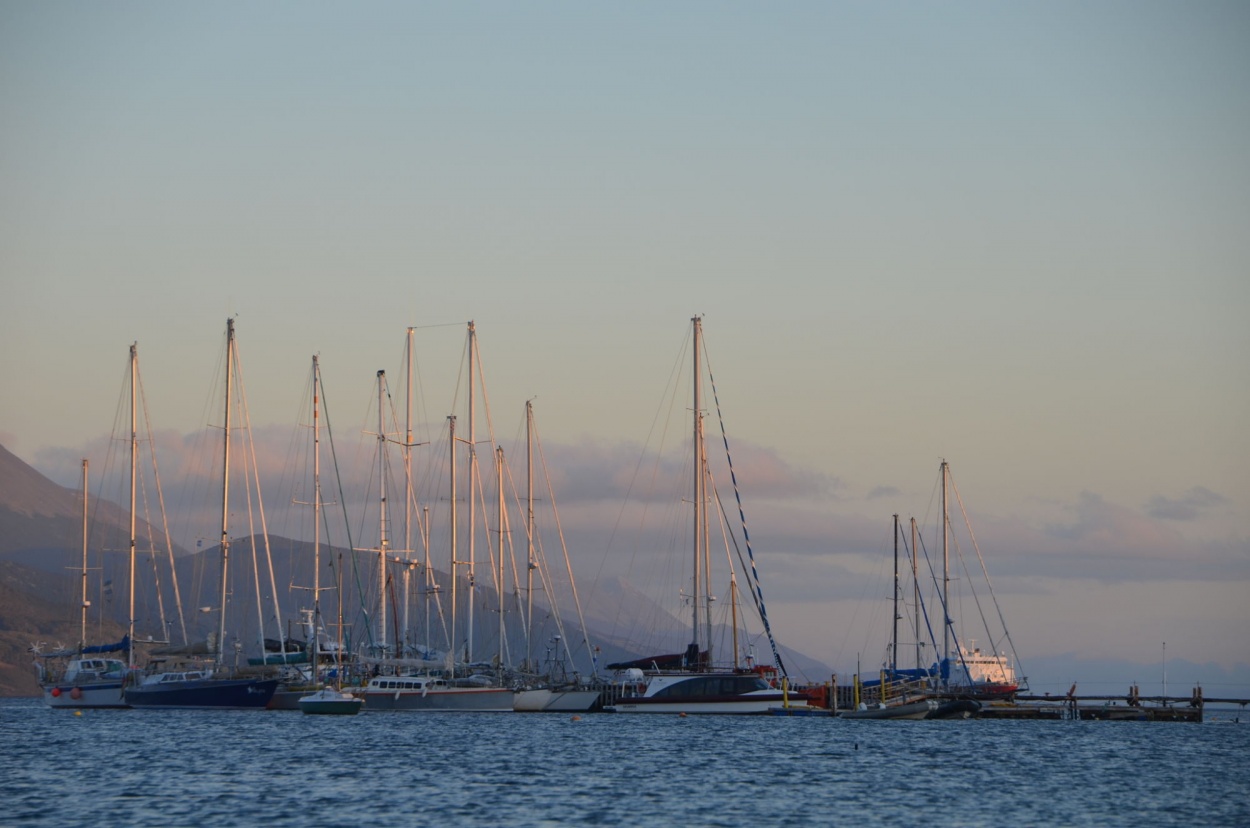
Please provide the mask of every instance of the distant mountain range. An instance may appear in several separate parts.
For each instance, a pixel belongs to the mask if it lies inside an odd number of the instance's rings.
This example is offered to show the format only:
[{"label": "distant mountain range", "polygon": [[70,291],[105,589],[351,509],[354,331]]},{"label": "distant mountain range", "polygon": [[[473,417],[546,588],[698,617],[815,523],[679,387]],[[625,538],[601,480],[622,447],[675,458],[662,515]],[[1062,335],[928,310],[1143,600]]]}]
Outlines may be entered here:
[{"label": "distant mountain range", "polygon": [[[81,579],[82,493],[54,484],[0,445],[0,695],[37,695],[29,647],[71,645],[78,640]],[[297,606],[307,606],[314,573],[312,543],[271,536],[268,545],[273,563],[272,583],[263,556],[253,558],[253,538],[234,539],[231,549],[232,573],[227,628],[244,641],[259,640],[255,595],[261,594],[262,614],[272,620],[274,586],[279,597],[286,637],[303,639]],[[581,595],[588,639],[600,670],[609,663],[684,650],[689,627],[620,578],[598,584],[594,596]],[[89,578],[92,622],[87,637],[97,641],[117,641],[124,633],[128,614],[127,568],[128,511],[104,501],[90,504],[91,569]],[[372,555],[322,547],[322,586],[332,586],[338,577],[334,568],[342,560],[344,618],[356,646],[368,642],[376,633],[376,571]],[[177,579],[189,641],[201,641],[217,627],[219,548],[175,552]],[[180,639],[176,597],[168,573],[168,555],[162,551],[153,562],[145,553],[136,582],[136,636]],[[536,595],[529,657],[538,661],[561,654],[554,637],[560,634],[573,652],[574,668],[587,673],[591,659],[569,596],[558,596],[562,628],[544,595]],[[493,588],[478,586],[473,599],[478,616],[474,657],[485,658],[499,650],[497,596]],[[527,643],[514,621],[520,610],[505,609],[507,660],[515,663],[526,654]],[[817,680],[829,675],[829,667],[799,653],[782,650],[788,669]],[[646,619],[648,650],[617,630],[622,617]],[[393,575],[387,590],[393,618],[396,599],[402,593],[400,575]],[[435,571],[445,618],[449,583],[445,573]],[[439,604],[430,602],[431,628],[440,629]],[[426,611],[415,598],[409,609],[414,619],[424,619]],[[336,599],[323,597],[323,616],[333,616]],[[398,631],[390,624],[387,639],[393,642]],[[105,536],[121,538],[107,543],[97,540]],[[255,547],[263,552],[265,544],[257,537]],[[259,589],[251,573],[260,573]]]}]

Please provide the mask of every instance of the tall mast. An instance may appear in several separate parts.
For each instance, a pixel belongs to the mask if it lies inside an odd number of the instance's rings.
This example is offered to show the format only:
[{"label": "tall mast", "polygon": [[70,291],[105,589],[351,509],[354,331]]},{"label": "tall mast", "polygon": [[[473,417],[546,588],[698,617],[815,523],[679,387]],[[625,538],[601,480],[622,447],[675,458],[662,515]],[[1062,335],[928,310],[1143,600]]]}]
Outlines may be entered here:
[{"label": "tall mast", "polygon": [[921,622],[920,617],[921,613],[918,576],[917,539],[917,523],[914,516],[910,519],[911,535],[911,558],[913,581],[913,587],[915,635],[915,651],[916,661],[915,665],[918,670],[922,667],[921,648]]},{"label": "tall mast", "polygon": [[422,536],[423,550],[423,564],[425,588],[422,594],[423,598],[422,605],[424,613],[425,653],[422,658],[428,658],[431,644],[429,597],[436,586],[430,566],[430,529],[429,506],[423,506],[423,517],[419,527]]},{"label": "tall mast", "polygon": [[949,634],[951,621],[949,603],[949,548],[948,544],[949,530],[949,508],[947,500],[948,470],[948,464],[944,459],[941,464],[941,482],[942,540],[943,566],[943,659],[949,671],[949,651],[950,647]]},{"label": "tall mast", "polygon": [[468,584],[468,622],[466,650],[466,661],[471,663],[474,637],[475,603],[474,599],[475,575],[475,536],[477,477],[476,444],[475,389],[476,336],[474,323],[471,319],[468,323],[469,351],[469,377],[468,400],[469,434],[469,487]]},{"label": "tall mast", "polygon": [[227,343],[226,354],[224,423],[223,430],[223,473],[220,545],[221,549],[221,582],[218,637],[216,644],[216,661],[219,666],[223,663],[226,625],[226,606],[228,587],[228,570],[230,543],[228,531],[229,515],[229,480],[231,393],[235,336],[233,317],[227,320]]},{"label": "tall mast", "polygon": [[692,499],[694,507],[693,544],[692,639],[695,664],[687,666],[695,667],[699,664],[700,624],[700,582],[702,571],[703,547],[704,472],[703,463],[700,352],[701,320],[698,316],[692,318],[693,384],[693,458],[694,474]]},{"label": "tall mast", "polygon": [[900,584],[899,579],[899,516],[896,512],[893,516],[894,536],[894,582],[893,605],[893,629],[890,661],[892,677],[897,673],[898,623],[900,616],[898,610],[898,604]]},{"label": "tall mast", "polygon": [[531,654],[529,649],[532,644],[533,577],[536,566],[534,536],[533,475],[532,441],[533,421],[532,400],[526,400],[526,435],[527,501],[526,522],[527,544],[527,601],[525,629],[527,648],[526,657],[527,663]]},{"label": "tall mast", "polygon": [[135,587],[137,564],[136,552],[137,472],[137,341],[130,346],[131,433],[129,450],[130,454],[129,530],[128,547],[128,631],[127,662],[128,666],[133,666],[133,644],[135,629]]},{"label": "tall mast", "polygon": [[81,616],[79,650],[86,646],[86,639],[87,617],[89,604],[88,595],[88,459],[84,458],[81,463],[82,473],[82,554],[81,577],[81,597],[80,606]]},{"label": "tall mast", "polygon": [[413,445],[412,432],[412,407],[413,343],[414,327],[408,327],[406,342],[406,374],[404,464],[405,479],[404,544],[405,561],[403,583],[404,598],[403,619],[403,640],[398,642],[401,646],[401,657],[410,645],[410,612],[412,556],[412,536],[411,525],[413,501],[412,482],[412,463],[411,450]]},{"label": "tall mast", "polygon": [[381,655],[385,657],[387,650],[387,599],[386,588],[388,539],[387,538],[387,502],[385,456],[386,448],[385,441],[384,414],[385,370],[377,370],[378,394],[378,470],[380,490],[379,529],[379,594],[378,641]]},{"label": "tall mast", "polygon": [[450,514],[450,581],[451,603],[451,631],[449,637],[449,655],[454,666],[458,645],[457,634],[457,567],[459,563],[457,559],[458,515],[457,500],[455,415],[449,415],[448,420],[449,448]]},{"label": "tall mast", "polygon": [[[314,603],[313,622],[311,631],[313,664],[312,671],[312,680],[316,682],[320,665],[319,653],[320,591],[320,519],[321,501],[320,478],[319,442],[319,357],[313,354],[312,361],[313,383],[312,408],[314,455],[314,498],[313,502],[314,522],[314,582],[313,589]],[[340,608],[338,622],[342,621]],[[339,598],[341,603],[341,592]]]},{"label": "tall mast", "polygon": [[343,601],[342,578],[342,555],[340,551],[335,572],[336,578],[337,617],[336,632],[335,663],[335,686],[340,692],[342,688],[343,668],[342,660],[343,648]]}]

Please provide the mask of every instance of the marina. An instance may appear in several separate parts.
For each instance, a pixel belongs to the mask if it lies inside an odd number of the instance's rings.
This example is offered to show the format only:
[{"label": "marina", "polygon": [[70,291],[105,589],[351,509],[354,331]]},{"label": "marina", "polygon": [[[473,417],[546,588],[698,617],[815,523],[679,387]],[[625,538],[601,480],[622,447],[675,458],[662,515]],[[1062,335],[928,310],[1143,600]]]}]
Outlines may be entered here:
[{"label": "marina", "polygon": [[[447,565],[444,575],[432,566],[429,508],[419,520],[411,472],[411,405],[402,426],[404,529],[395,539],[390,534],[387,457],[397,425],[387,422],[385,371],[377,371],[376,483],[377,546],[345,548],[321,540],[325,524],[320,475],[320,440],[331,439],[317,355],[311,359],[312,497],[312,534],[309,602],[297,611],[304,640],[260,624],[248,638],[233,629],[243,617],[228,614],[228,595],[267,592],[274,602],[268,618],[281,618],[269,540],[250,539],[254,585],[227,588],[232,540],[229,528],[232,391],[243,401],[233,319],[227,320],[221,477],[218,606],[199,610],[215,616],[216,629],[188,637],[171,558],[170,578],[179,620],[162,624],[182,631],[182,646],[144,640],[147,666],[141,668],[135,648],[135,552],[139,390],[137,345],[131,345],[128,365],[129,519],[129,623],[122,644],[90,646],[87,642],[88,557],[86,460],[83,464],[82,541],[78,647],[47,653],[31,648],[48,707],[75,710],[112,707],[281,710],[355,716],[359,713],[594,713],[684,716],[692,714],[919,721],[948,719],[1202,722],[1207,703],[1245,707],[1243,699],[1205,700],[1200,686],[1187,697],[1142,696],[1135,685],[1124,695],[1031,694],[965,512],[966,533],[984,577],[997,629],[980,612],[984,649],[956,626],[955,566],[968,570],[950,519],[950,493],[964,509],[946,460],[940,464],[940,560],[930,561],[914,517],[906,538],[898,513],[893,516],[893,620],[884,663],[875,675],[854,675],[849,683],[796,681],[788,672],[768,617],[699,316],[690,319],[690,454],[681,501],[692,509],[685,585],[678,585],[690,623],[684,651],[577,669],[568,666],[594,652],[564,551],[579,630],[571,637],[559,612],[535,522],[534,449],[539,449],[531,401],[525,404],[525,501],[506,502],[504,449],[495,447],[495,535],[504,536],[510,507],[524,512],[524,566],[507,562],[503,540],[485,545],[491,594],[476,588],[477,526],[492,527],[476,445],[496,441],[477,437],[475,399],[486,397],[474,322],[467,325],[467,441],[457,437],[456,416],[447,417],[445,490]],[[741,526],[728,526],[705,432],[714,413]],[[726,539],[727,574],[729,621],[713,619],[712,519]],[[536,572],[559,633],[551,637],[544,667],[533,660]],[[355,623],[347,618],[345,554],[359,554],[353,566]],[[320,594],[335,592],[335,636],[329,636]],[[442,617],[444,595],[451,609],[437,650],[431,604]],[[758,661],[746,641],[751,634],[766,641],[772,659]],[[751,601],[739,607],[738,571],[743,572]],[[460,454],[467,467],[467,497],[456,473]],[[413,624],[412,599],[420,598],[424,625]],[[407,366],[414,364],[411,328],[404,348]],[[474,621],[483,614],[497,616],[497,629]],[[321,571],[328,564],[335,586],[322,586]],[[714,408],[705,402],[704,381],[710,385]],[[898,664],[914,648],[914,667]],[[519,663],[507,653],[514,647],[525,652]],[[413,535],[419,537],[422,558],[415,557]],[[737,547],[740,570],[734,567],[730,547]],[[467,519],[457,511],[460,501],[468,502]],[[126,660],[102,656],[124,651]],[[403,396],[414,394],[410,378]]]}]

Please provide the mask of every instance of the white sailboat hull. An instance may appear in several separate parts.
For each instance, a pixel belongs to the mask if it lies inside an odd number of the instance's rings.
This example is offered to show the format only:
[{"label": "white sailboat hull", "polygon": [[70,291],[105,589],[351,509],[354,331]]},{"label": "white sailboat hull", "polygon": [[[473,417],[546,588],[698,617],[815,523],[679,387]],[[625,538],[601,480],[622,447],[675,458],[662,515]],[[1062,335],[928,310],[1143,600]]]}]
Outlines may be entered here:
[{"label": "white sailboat hull", "polygon": [[861,706],[861,709],[841,711],[838,716],[847,719],[906,719],[915,720],[927,718],[931,712],[937,709],[937,702],[929,700],[920,700],[912,702],[881,706]]},{"label": "white sailboat hull", "polygon": [[540,689],[519,691],[515,695],[513,710],[520,712],[586,712],[592,710],[598,702],[601,694],[599,690],[565,690],[541,688]]},{"label": "white sailboat hull", "polygon": [[129,706],[125,701],[123,692],[124,684],[121,680],[81,685],[67,684],[52,684],[43,686],[43,699],[45,704],[52,708],[76,709],[91,708],[125,708]]},{"label": "white sailboat hull", "polygon": [[366,709],[381,711],[478,712],[511,712],[514,708],[514,691],[507,688],[484,686],[454,686],[441,679],[421,677],[382,677],[373,679],[363,691]]}]

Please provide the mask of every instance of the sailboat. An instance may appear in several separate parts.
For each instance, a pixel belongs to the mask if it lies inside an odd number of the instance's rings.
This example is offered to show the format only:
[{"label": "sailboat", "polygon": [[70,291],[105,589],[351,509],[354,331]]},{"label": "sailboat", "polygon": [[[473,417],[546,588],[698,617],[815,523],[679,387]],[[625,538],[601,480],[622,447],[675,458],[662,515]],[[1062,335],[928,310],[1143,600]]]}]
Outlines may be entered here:
[{"label": "sailboat", "polygon": [[[575,671],[570,675],[565,666],[565,659],[572,663],[573,656],[564,627],[549,567],[538,541],[534,504],[534,449],[537,439],[532,400],[525,404],[526,426],[526,484],[525,527],[527,544],[526,575],[526,604],[522,613],[524,633],[527,650],[525,664],[530,666],[529,650],[536,632],[533,620],[534,576],[537,572],[546,588],[551,615],[559,631],[549,639],[548,656],[544,664],[547,672],[530,678],[514,697],[514,710],[518,712],[586,712],[599,708],[605,684],[597,672],[597,660],[590,644],[567,550],[563,542],[563,532],[559,531],[572,596],[580,625],[583,642],[592,659],[590,675],[583,677]],[[548,477],[547,482],[548,498],[554,513],[555,499]],[[554,517],[559,528],[558,512]]]},{"label": "sailboat", "polygon": [[[88,459],[82,459],[82,520],[81,619],[79,645],[76,650],[44,653],[35,648],[37,659],[35,663],[44,703],[53,708],[124,708],[123,686],[127,677],[131,639],[128,634],[118,643],[92,646],[86,645],[87,636],[88,588]],[[59,668],[50,666],[50,659],[67,659]],[[127,653],[126,660],[107,656],[116,652]]]},{"label": "sailboat", "polygon": [[[321,436],[323,388],[318,354],[311,358],[310,390],[310,431],[312,436],[311,501],[300,501],[293,498],[291,502],[312,507],[312,586],[305,587],[312,595],[311,606],[300,610],[306,641],[297,643],[299,650],[289,651],[281,671],[281,681],[268,707],[275,710],[303,710],[303,700],[315,691],[332,690],[322,679],[332,664],[336,681],[341,681],[343,668],[341,616],[338,640],[332,640],[325,629],[320,600],[325,588],[321,587],[323,502],[321,484]],[[267,649],[273,649],[273,644],[284,645],[292,642],[266,640]],[[249,659],[249,663],[276,663],[272,660]],[[325,417],[326,430],[329,435],[329,419]]]},{"label": "sailboat", "polygon": [[[800,709],[808,707],[806,697],[792,698],[785,689],[787,678],[769,626],[758,585],[753,589],[772,648],[781,684],[779,688],[763,677],[774,673],[771,669],[714,668],[711,650],[711,614],[708,504],[714,500],[704,435],[702,400],[702,317],[692,317],[693,385],[693,434],[694,469],[692,502],[694,506],[692,616],[691,640],[684,653],[640,660],[626,664],[608,665],[609,669],[617,669],[621,677],[619,698],[604,709],[620,713],[663,713],[770,714],[775,708]],[[748,554],[751,547],[744,531]]]},{"label": "sailboat", "polygon": [[[312,403],[313,469],[312,484],[313,498],[310,504],[313,508],[313,562],[312,609],[305,610],[310,664],[304,685],[280,687],[269,707],[277,708],[281,696],[283,709],[292,706],[309,715],[357,715],[363,706],[365,700],[341,690],[344,669],[342,632],[343,628],[341,557],[336,569],[337,579],[335,589],[338,597],[337,636],[332,645],[324,639],[321,605],[321,531],[322,499],[320,477],[320,423],[321,378],[318,355],[312,356]],[[322,683],[323,661],[326,655],[333,655],[333,682]],[[293,696],[293,705],[284,703]]]},{"label": "sailboat", "polygon": [[[862,680],[860,674],[854,677],[856,698],[861,700],[855,708],[838,712],[840,718],[855,719],[906,719],[915,720],[935,717],[940,703],[933,695],[932,671],[924,668],[900,669],[898,663],[900,610],[900,580],[899,559],[900,529],[899,514],[893,514],[894,555],[892,635],[888,648],[888,660],[877,679]],[[920,607],[917,600],[916,615],[916,631],[919,635]],[[917,645],[917,660],[920,651]],[[913,576],[915,571],[913,554]]]},{"label": "sailboat", "polygon": [[[137,342],[129,346],[127,388],[129,400],[128,422],[115,424],[115,435],[124,428],[127,435],[129,467],[128,490],[129,497],[128,550],[128,627],[121,641],[109,644],[87,645],[87,617],[91,605],[88,588],[88,460],[82,460],[82,546],[79,644],[75,649],[44,654],[35,649],[38,658],[36,665],[45,703],[54,708],[93,708],[128,707],[123,690],[136,676],[134,648],[136,641],[135,578],[136,569],[139,418],[139,399],[140,387]],[[185,642],[186,630],[175,578],[173,596],[177,605],[179,625]],[[157,603],[160,608],[162,627],[168,629],[158,583]],[[151,458],[155,485],[159,494],[159,477],[154,454]],[[173,548],[166,532],[165,545],[170,552]],[[150,635],[144,643],[169,643],[165,641],[156,642]],[[168,563],[173,571],[172,552]],[[122,658],[111,657],[115,653],[122,653]]]},{"label": "sailboat", "polygon": [[[372,676],[363,691],[367,710],[390,711],[462,711],[493,712],[513,710],[514,691],[501,683],[502,670],[481,668],[473,662],[475,607],[474,595],[476,582],[474,549],[477,511],[478,477],[475,404],[476,372],[480,367],[475,325],[471,320],[468,324],[467,352],[469,373],[468,390],[469,438],[463,441],[456,437],[456,416],[448,416],[450,537],[451,640],[443,664],[436,666],[429,664],[427,659],[413,659],[424,663],[411,665],[383,663],[377,666],[388,668],[388,673]],[[460,560],[458,546],[458,498],[462,496],[458,488],[456,459],[461,442],[465,443],[468,454],[469,546],[467,560]],[[468,603],[463,658],[458,661],[457,624],[458,571],[460,567],[467,567]],[[379,407],[379,435],[384,435],[381,401]],[[382,549],[386,548],[384,514],[382,520]],[[385,566],[386,556],[380,553],[379,566]],[[384,570],[380,575],[380,583],[385,584]],[[384,628],[378,639],[385,641]],[[379,436],[380,450],[384,437]]]},{"label": "sailboat", "polygon": [[[138,708],[231,708],[264,709],[272,698],[279,682],[263,673],[246,675],[227,666],[224,661],[230,547],[229,522],[229,485],[233,371],[236,360],[234,321],[232,317],[227,322],[227,331],[223,449],[220,593],[218,634],[210,637],[211,661],[202,660],[171,662],[159,653],[154,653],[153,667],[140,682],[125,689],[125,700],[130,706]],[[197,655],[201,653],[170,653],[169,655]]]},{"label": "sailboat", "polygon": [[298,699],[298,707],[304,714],[315,715],[357,715],[364,706],[364,698],[342,691],[343,666],[342,657],[343,653],[342,642],[343,618],[341,579],[341,562],[337,569],[338,577],[337,593],[338,597],[338,638],[335,650],[335,663],[334,680],[332,684],[327,684],[317,691]]},{"label": "sailboat", "polygon": [[[944,694],[979,700],[1011,699],[1021,687],[1021,681],[1017,679],[1013,663],[1005,653],[996,653],[992,646],[989,652],[982,652],[972,639],[965,645],[959,642],[955,630],[950,601],[950,543],[951,539],[949,491],[953,486],[948,462],[942,460],[940,468],[941,482],[942,537],[943,574],[941,600],[944,615],[942,660],[937,665],[939,687]],[[969,529],[972,544],[975,549],[1001,625],[1001,637],[1015,652],[1009,633],[993,592],[983,560]],[[991,635],[987,625],[986,634]]]}]

